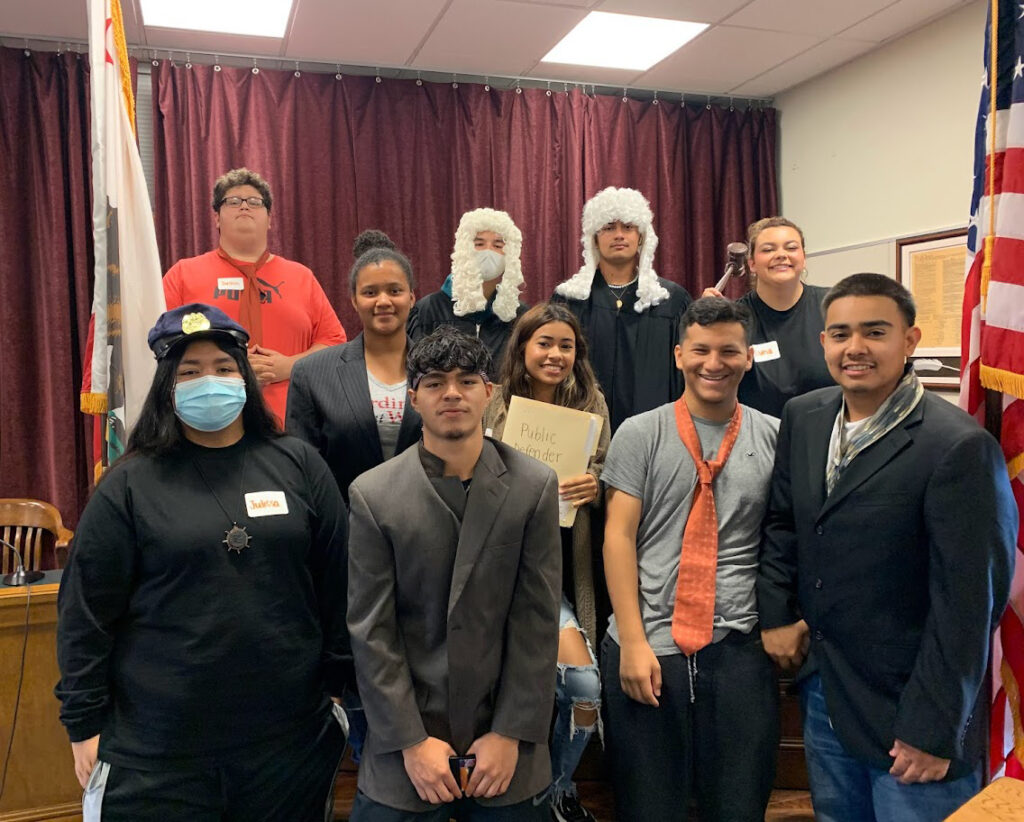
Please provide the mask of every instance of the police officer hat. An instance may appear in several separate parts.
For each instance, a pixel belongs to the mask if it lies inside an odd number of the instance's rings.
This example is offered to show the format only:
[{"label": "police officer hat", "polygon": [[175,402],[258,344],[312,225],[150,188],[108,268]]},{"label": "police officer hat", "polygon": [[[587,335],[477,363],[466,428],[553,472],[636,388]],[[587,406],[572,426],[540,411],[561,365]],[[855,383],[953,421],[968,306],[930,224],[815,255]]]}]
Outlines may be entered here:
[{"label": "police officer hat", "polygon": [[165,312],[160,316],[148,335],[148,344],[158,360],[162,359],[180,342],[211,338],[222,339],[234,343],[244,349],[248,346],[249,336],[247,331],[218,308],[200,303],[190,303]]}]

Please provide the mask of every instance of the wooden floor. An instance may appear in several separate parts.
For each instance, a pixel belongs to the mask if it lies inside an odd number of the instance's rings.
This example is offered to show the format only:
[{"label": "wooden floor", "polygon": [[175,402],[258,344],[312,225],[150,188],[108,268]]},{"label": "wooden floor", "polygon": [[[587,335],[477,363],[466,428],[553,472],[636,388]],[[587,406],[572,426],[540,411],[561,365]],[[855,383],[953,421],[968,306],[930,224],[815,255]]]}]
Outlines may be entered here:
[{"label": "wooden floor", "polygon": [[[767,822],[809,822],[814,819],[809,796],[806,791],[774,791],[765,818]],[[594,781],[578,781],[578,788],[582,802],[595,816],[598,822],[615,822],[614,801],[610,785],[606,782]],[[346,769],[339,776],[335,793],[335,820],[347,820],[356,791],[356,776],[353,771]]]},{"label": "wooden floor", "polygon": [[766,822],[796,822],[805,820],[809,821],[814,820],[809,791],[787,791],[775,790],[772,795],[766,815]]}]

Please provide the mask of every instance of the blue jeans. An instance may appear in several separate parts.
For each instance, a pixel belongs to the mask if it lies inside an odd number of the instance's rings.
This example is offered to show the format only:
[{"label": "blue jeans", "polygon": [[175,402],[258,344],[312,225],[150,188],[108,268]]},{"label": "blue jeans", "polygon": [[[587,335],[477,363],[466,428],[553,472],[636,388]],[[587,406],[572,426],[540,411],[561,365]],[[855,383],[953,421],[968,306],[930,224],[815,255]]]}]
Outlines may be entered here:
[{"label": "blue jeans", "polygon": [[804,719],[804,739],[812,802],[816,820],[820,822],[938,822],[945,819],[980,790],[981,769],[955,780],[904,785],[886,770],[868,765],[849,755],[834,732],[827,709],[820,675],[814,674],[801,684],[801,702]]},{"label": "blue jeans", "polygon": [[359,694],[346,690],[342,697],[342,705],[349,723],[349,728],[347,741],[351,749],[353,763],[359,764],[361,757],[361,752],[365,741],[367,730],[367,721]]},{"label": "blue jeans", "polygon": [[553,802],[565,794],[576,795],[576,789],[572,777],[594,732],[600,725],[599,719],[589,726],[581,727],[575,723],[574,707],[593,708],[599,715],[601,700],[601,682],[596,661],[589,639],[583,634],[571,606],[563,594],[560,611],[559,631],[569,627],[575,627],[584,637],[592,664],[585,666],[575,666],[558,663],[557,668],[556,701],[556,716],[550,749],[553,780],[550,793]]}]

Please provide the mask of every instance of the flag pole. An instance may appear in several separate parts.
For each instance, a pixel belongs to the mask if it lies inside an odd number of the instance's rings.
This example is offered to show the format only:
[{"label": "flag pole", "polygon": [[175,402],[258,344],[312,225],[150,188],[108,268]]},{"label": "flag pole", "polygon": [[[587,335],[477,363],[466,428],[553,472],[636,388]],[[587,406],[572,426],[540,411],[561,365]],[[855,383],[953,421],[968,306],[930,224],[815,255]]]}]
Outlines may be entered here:
[{"label": "flag pole", "polygon": [[[999,0],[991,0],[990,7],[989,81],[989,150],[988,175],[989,221],[988,230],[984,242],[984,256],[981,273],[980,291],[981,299],[981,308],[983,316],[987,308],[987,297],[991,274],[995,235],[995,213],[996,209],[995,186],[995,174],[997,139],[996,121],[998,109],[997,89],[998,77],[998,44]],[[1001,391],[983,387],[985,399],[984,426],[998,441],[1002,442],[1001,429],[1003,395]]]},{"label": "flag pole", "polygon": [[[989,224],[984,243],[984,257],[981,274],[980,290],[980,303],[983,316],[987,306],[987,294],[991,272],[995,233],[995,186],[997,91],[998,20],[999,16],[998,0],[991,0],[990,7],[989,88],[989,155],[988,169]],[[1002,416],[1002,392],[987,388],[982,384],[984,395],[984,427],[997,441],[1002,442],[1001,430]],[[990,649],[984,682],[985,693],[989,695],[985,700],[986,709],[985,724],[991,735],[991,718],[994,677],[992,668],[993,656]],[[983,785],[989,785],[992,775],[992,744],[985,744],[984,750]]]}]

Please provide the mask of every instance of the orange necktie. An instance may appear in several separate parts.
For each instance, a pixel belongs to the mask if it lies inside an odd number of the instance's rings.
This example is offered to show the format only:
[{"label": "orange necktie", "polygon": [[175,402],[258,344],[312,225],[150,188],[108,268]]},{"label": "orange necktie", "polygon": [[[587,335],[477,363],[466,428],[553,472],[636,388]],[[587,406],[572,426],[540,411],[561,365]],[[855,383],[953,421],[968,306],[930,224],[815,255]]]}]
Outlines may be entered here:
[{"label": "orange necktie", "polygon": [[694,461],[698,478],[683,536],[672,624],[672,638],[687,657],[711,643],[715,602],[718,541],[718,524],[712,482],[725,464],[738,436],[742,417],[742,406],[737,405],[715,459],[711,461],[704,459],[699,437],[685,402],[681,397],[675,404],[675,415],[679,436]]},{"label": "orange necktie", "polygon": [[222,248],[218,248],[218,255],[239,271],[246,278],[246,285],[242,293],[239,304],[239,323],[248,331],[250,338],[250,344],[262,345],[263,341],[262,333],[261,292],[256,275],[258,271],[270,258],[270,253],[267,249],[256,262],[250,262],[237,260],[229,256]]}]

